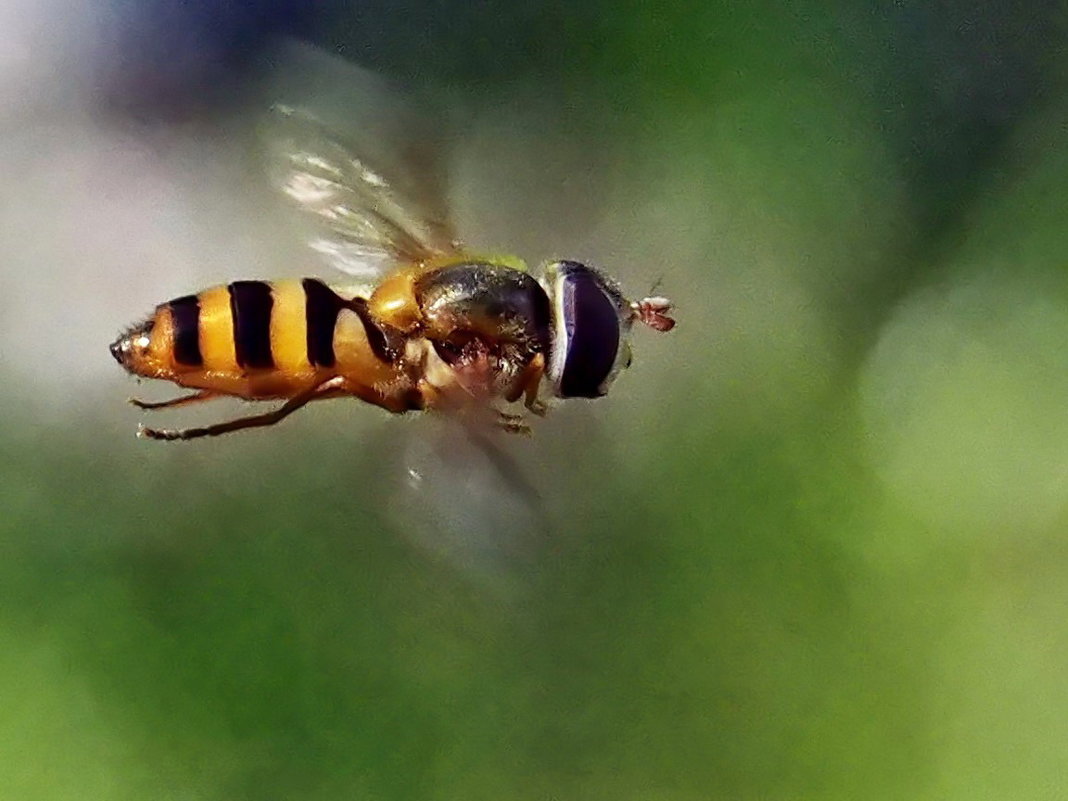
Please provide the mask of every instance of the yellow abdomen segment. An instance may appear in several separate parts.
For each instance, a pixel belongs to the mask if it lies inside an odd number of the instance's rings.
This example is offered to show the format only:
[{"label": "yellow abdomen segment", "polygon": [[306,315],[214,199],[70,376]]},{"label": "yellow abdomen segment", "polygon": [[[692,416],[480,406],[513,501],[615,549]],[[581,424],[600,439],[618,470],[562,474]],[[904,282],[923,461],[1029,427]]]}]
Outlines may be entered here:
[{"label": "yellow abdomen segment", "polygon": [[230,376],[235,376],[242,373],[236,361],[234,337],[234,324],[231,306],[231,297],[228,286],[218,286],[201,292],[197,297],[199,304],[199,316],[197,330],[198,341],[202,357],[200,365],[190,365],[207,372]]},{"label": "yellow abdomen segment", "polygon": [[270,343],[275,369],[288,375],[299,377],[307,376],[315,372],[309,360],[308,347],[308,302],[305,290],[300,281],[284,281],[272,283],[273,305],[270,322]]},{"label": "yellow abdomen segment", "polygon": [[334,336],[334,348],[336,356],[336,372],[352,380],[369,386],[379,385],[386,389],[388,384],[398,381],[398,364],[386,358],[380,347],[370,341],[373,330],[368,328],[367,320],[355,311],[348,309],[343,309],[338,316]]}]

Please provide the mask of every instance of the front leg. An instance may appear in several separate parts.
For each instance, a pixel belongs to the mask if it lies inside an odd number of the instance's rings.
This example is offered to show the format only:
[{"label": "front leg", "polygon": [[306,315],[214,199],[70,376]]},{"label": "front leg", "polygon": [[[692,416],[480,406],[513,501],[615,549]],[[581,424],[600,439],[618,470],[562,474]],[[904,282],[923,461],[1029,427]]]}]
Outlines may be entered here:
[{"label": "front leg", "polygon": [[423,408],[455,413],[475,413],[475,418],[487,422],[485,415],[488,411],[492,416],[492,423],[505,431],[529,436],[532,432],[530,426],[524,421],[523,416],[506,413],[491,405],[486,405],[458,402],[456,396],[443,391],[423,378],[417,385],[417,392]]},{"label": "front leg", "polygon": [[495,422],[498,427],[509,433],[518,434],[525,436],[532,436],[532,430],[529,424],[526,423],[522,415],[509,414],[495,409],[496,414],[496,418]]},{"label": "front leg", "polygon": [[522,395],[526,409],[542,418],[547,414],[548,406],[538,398],[539,388],[545,372],[545,356],[539,353],[526,365],[516,380],[506,398],[507,402],[516,402]]}]

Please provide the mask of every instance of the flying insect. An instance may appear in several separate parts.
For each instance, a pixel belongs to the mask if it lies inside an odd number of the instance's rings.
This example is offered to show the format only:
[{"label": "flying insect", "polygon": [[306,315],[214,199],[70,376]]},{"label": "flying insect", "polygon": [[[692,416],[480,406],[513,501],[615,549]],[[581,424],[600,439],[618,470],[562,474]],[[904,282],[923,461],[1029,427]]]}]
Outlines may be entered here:
[{"label": "flying insect", "polygon": [[272,112],[286,132],[279,140],[277,180],[282,191],[324,231],[309,244],[332,265],[357,281],[333,286],[317,278],[281,281],[237,281],[163,303],[144,321],[128,329],[109,347],[114,358],[133,375],[165,380],[196,392],[158,403],[130,400],[138,408],[149,410],[178,407],[227,396],[252,401],[284,401],[271,411],[202,427],[175,429],[139,427],[138,436],[163,440],[186,440],[275,424],[313,400],[352,396],[395,413],[427,409],[488,411],[501,429],[529,434],[525,415],[503,411],[500,405],[522,402],[525,411],[542,417],[550,399],[601,397],[630,360],[629,334],[636,321],[660,332],[672,329],[671,302],[659,296],[628,301],[615,281],[599,270],[573,260],[547,262],[534,275],[516,258],[481,258],[467,252],[445,219],[416,212],[387,179],[313,116],[288,106],[276,106]]}]

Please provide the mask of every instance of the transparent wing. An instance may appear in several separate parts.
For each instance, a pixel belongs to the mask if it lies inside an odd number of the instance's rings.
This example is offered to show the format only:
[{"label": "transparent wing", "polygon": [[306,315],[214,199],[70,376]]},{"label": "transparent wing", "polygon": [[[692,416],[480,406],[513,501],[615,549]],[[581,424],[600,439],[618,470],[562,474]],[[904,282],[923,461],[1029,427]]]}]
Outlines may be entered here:
[{"label": "transparent wing", "polygon": [[502,441],[499,433],[443,416],[424,419],[419,427],[407,426],[401,421],[382,429],[377,442],[361,441],[376,453],[375,494],[395,530],[410,544],[484,589],[508,596],[524,595],[553,541],[551,522],[540,490],[519,457],[532,447],[528,441]]},{"label": "transparent wing", "polygon": [[459,244],[443,212],[444,202],[415,203],[407,199],[385,176],[311,113],[278,103],[271,109],[271,119],[266,128],[271,181],[314,223],[308,245],[336,269],[367,280],[381,274],[397,264],[423,261],[458,252]]}]

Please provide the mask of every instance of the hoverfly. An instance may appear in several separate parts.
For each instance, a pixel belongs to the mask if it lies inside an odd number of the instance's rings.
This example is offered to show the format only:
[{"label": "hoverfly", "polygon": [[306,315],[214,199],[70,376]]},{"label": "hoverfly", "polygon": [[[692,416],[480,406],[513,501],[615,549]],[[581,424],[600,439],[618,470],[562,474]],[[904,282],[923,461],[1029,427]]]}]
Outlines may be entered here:
[{"label": "hoverfly", "polygon": [[508,431],[530,433],[523,415],[505,412],[496,405],[521,402],[532,415],[545,415],[548,398],[602,397],[629,359],[628,335],[635,321],[662,332],[672,329],[671,304],[659,296],[627,301],[615,281],[598,270],[575,261],[550,261],[534,276],[516,259],[480,258],[467,252],[446,222],[415,213],[395,187],[313,116],[283,105],[272,112],[290,134],[282,139],[279,186],[304,212],[316,218],[327,233],[309,244],[335,267],[361,280],[356,286],[331,285],[315,278],[279,281],[236,281],[162,303],[146,321],[130,327],[109,347],[114,358],[133,375],[166,380],[196,392],[158,403],[130,400],[141,410],[172,408],[228,396],[254,401],[283,400],[274,410],[202,427],[179,429],[139,428],[139,436],[163,440],[185,440],[275,424],[311,401],[350,395],[398,414],[421,409],[489,409],[497,424]]}]

